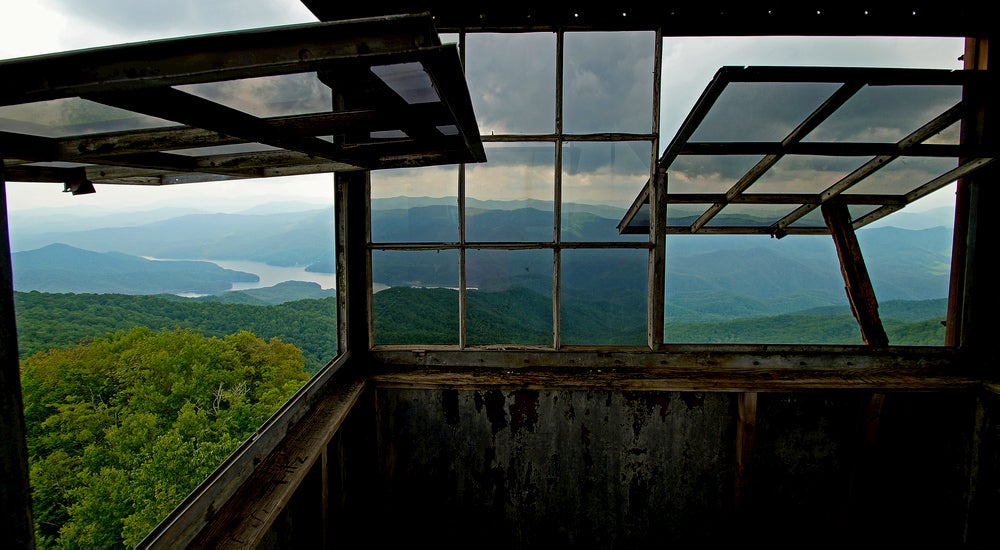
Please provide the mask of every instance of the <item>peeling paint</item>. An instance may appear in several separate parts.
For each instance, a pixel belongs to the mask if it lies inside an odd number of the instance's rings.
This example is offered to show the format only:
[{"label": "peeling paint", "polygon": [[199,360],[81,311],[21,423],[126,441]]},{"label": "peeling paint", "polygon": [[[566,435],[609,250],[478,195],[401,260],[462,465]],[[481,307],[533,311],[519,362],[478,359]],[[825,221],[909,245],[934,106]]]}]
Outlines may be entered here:
[{"label": "peeling paint", "polygon": [[527,429],[527,431],[534,432],[538,419],[538,405],[539,397],[537,392],[529,392],[519,391],[514,393],[514,401],[509,407],[510,419],[510,425],[514,434],[518,433],[523,429]]},{"label": "peeling paint", "polygon": [[681,397],[688,409],[701,408],[704,403],[705,397],[703,393],[691,392],[681,392]]},{"label": "peeling paint", "polygon": [[442,407],[447,424],[453,427],[457,426],[459,418],[459,408],[458,391],[453,389],[446,389],[442,391]]},{"label": "peeling paint", "polygon": [[661,420],[665,420],[667,415],[670,414],[669,408],[670,402],[670,398],[669,394],[665,393],[658,393],[654,397],[657,405],[659,405],[659,413]]},{"label": "peeling paint", "polygon": [[492,433],[495,436],[502,430],[508,426],[504,407],[506,399],[502,391],[498,390],[488,390],[483,397],[487,417],[491,425]]}]

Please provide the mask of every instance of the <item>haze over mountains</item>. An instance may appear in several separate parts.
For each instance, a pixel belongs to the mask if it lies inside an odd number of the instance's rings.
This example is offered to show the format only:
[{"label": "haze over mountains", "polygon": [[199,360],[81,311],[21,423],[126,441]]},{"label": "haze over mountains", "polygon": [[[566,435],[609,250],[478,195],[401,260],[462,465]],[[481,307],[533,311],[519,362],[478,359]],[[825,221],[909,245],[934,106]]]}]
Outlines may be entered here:
[{"label": "haze over mountains", "polygon": [[[224,269],[209,262],[164,262],[145,259],[246,260],[327,273],[333,272],[334,224],[332,208],[290,203],[234,214],[205,213],[192,210],[160,209],[129,215],[87,215],[56,210],[14,211],[10,215],[15,291],[145,294],[223,294],[234,283],[253,280],[253,274]],[[780,239],[701,235],[667,238],[667,300],[679,319],[689,311],[700,320],[717,310],[721,318],[733,318],[736,311],[749,315],[786,313],[817,307],[846,305],[843,284],[830,238],[818,236]],[[857,232],[879,300],[928,300],[946,297],[951,244],[950,208],[914,213],[902,211]],[[646,257],[644,250],[567,251],[563,253],[562,285],[566,298],[583,300],[618,292],[620,301],[644,304]],[[373,200],[373,242],[452,242],[457,240],[457,210],[452,199],[398,198]],[[500,291],[519,285],[545,295],[551,292],[552,254],[550,250],[522,251],[512,254],[503,251],[475,250],[469,252],[467,285],[474,289]],[[552,213],[542,204],[520,201],[471,203],[467,204],[467,240],[490,241],[550,240]],[[457,256],[444,253],[424,255],[415,263],[412,256],[375,251],[372,279],[390,286],[427,286],[458,287]],[[564,241],[620,241],[616,228],[621,212],[604,206],[568,205],[563,214]],[[306,284],[270,291],[268,302],[317,297],[318,287]],[[245,291],[237,301],[257,299]]]}]

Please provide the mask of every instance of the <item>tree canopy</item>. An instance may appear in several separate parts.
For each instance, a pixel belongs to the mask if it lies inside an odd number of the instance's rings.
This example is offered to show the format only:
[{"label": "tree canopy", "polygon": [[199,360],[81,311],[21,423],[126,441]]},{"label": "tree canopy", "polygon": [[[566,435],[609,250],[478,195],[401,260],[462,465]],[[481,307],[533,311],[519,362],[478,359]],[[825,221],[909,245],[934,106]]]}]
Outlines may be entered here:
[{"label": "tree canopy", "polygon": [[300,349],[274,338],[266,342],[245,330],[223,337],[207,337],[187,329],[159,330],[139,327],[68,348],[39,352],[21,362],[37,542],[43,548],[117,548],[134,546],[271,415],[309,378]]}]

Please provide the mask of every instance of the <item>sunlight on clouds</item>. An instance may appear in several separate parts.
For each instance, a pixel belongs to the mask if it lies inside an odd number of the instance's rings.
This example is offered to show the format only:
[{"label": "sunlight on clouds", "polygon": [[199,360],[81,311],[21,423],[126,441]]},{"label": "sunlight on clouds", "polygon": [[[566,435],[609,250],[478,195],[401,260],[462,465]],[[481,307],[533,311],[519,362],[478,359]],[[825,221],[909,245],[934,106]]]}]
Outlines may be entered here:
[{"label": "sunlight on clouds", "polygon": [[236,212],[262,203],[273,202],[298,201],[329,205],[333,205],[334,189],[332,174],[236,180],[157,186],[135,185],[95,184],[96,194],[74,195],[62,192],[63,184],[10,182],[6,184],[8,208],[20,210],[43,207],[62,207],[131,210],[172,206],[183,206],[218,212]]},{"label": "sunlight on clouds", "polygon": [[429,167],[385,170],[373,172],[371,176],[371,195],[372,199],[401,196],[416,197],[440,197],[457,196],[457,187],[458,183],[457,166],[433,166]]},{"label": "sunlight on clouds", "polygon": [[298,73],[292,74],[179,86],[175,88],[214,101],[259,117],[268,117],[327,112],[332,108],[332,91],[317,78],[316,73]]},{"label": "sunlight on clouds", "polygon": [[[0,11],[3,15],[0,19],[0,59],[5,59],[53,52],[65,49],[62,38],[69,24],[69,19],[53,9],[43,0],[26,1],[22,0],[0,0]],[[46,32],[39,32],[39,29],[46,29]]]}]

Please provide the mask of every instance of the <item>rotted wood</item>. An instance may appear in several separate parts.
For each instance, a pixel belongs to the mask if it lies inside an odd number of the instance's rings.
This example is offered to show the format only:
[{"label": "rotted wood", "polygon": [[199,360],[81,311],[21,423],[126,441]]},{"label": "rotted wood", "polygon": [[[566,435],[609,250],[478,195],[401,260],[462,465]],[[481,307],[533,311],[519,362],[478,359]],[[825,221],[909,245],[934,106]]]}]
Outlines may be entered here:
[{"label": "rotted wood", "polygon": [[[322,462],[328,444],[364,391],[365,381],[363,377],[353,376],[331,385],[328,394],[311,408],[307,416],[291,427],[281,445],[258,466],[254,473],[212,518],[209,523],[187,547],[193,549],[256,548],[274,521],[291,499],[314,465]],[[324,530],[323,525],[312,526],[319,532]]]},{"label": "rotted wood", "polygon": [[821,205],[822,214],[836,246],[847,295],[851,310],[859,325],[862,338],[866,345],[874,347],[884,347],[888,345],[888,340],[878,312],[878,303],[867,270],[862,253],[852,226],[849,212],[846,204],[838,201],[828,201]]},{"label": "rotted wood", "polygon": [[371,365],[371,382],[378,388],[420,389],[460,389],[503,388],[529,390],[628,391],[773,392],[828,391],[832,390],[934,392],[952,391],[973,392],[981,388],[981,380],[975,375],[965,376],[929,372],[925,369],[865,367],[828,368],[710,367],[693,365],[686,367],[611,368],[589,367],[531,368],[485,368],[472,365],[447,368],[435,367]]}]

